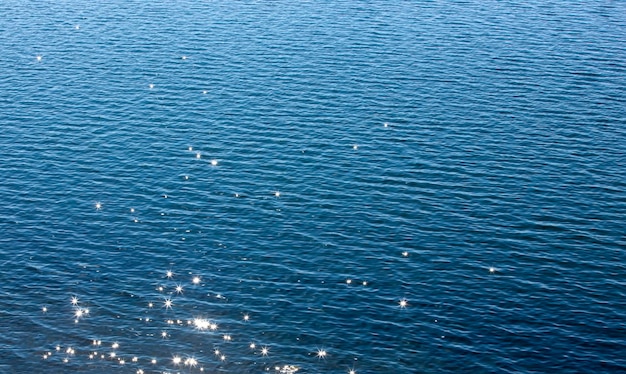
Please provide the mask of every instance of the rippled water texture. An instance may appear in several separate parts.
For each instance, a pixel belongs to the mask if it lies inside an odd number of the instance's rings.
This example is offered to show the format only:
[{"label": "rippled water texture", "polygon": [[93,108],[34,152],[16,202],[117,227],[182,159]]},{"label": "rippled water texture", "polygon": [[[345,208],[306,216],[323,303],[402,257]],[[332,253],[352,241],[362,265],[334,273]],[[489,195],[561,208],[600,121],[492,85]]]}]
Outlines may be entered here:
[{"label": "rippled water texture", "polygon": [[526,372],[593,373],[626,371],[626,3],[622,1],[289,1],[7,1],[0,8],[0,372],[13,373],[263,373],[359,373]]}]

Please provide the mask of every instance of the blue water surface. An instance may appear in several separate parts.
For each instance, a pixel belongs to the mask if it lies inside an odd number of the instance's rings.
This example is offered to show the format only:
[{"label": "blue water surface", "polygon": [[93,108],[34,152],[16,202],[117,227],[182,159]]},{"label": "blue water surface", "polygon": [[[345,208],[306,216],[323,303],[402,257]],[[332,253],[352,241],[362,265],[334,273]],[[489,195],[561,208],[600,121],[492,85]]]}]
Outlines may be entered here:
[{"label": "blue water surface", "polygon": [[0,373],[361,373],[605,373],[626,372],[626,1],[353,1],[29,1],[5,0],[0,9]]}]

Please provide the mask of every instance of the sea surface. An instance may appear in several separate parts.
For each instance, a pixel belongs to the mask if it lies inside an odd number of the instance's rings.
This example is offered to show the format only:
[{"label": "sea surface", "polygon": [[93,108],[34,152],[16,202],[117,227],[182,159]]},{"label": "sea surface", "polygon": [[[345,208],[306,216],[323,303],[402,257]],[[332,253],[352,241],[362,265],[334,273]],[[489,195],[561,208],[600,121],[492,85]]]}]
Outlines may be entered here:
[{"label": "sea surface", "polygon": [[614,0],[318,1],[164,0],[56,1],[2,0],[0,4],[0,373],[626,373],[626,1]]}]

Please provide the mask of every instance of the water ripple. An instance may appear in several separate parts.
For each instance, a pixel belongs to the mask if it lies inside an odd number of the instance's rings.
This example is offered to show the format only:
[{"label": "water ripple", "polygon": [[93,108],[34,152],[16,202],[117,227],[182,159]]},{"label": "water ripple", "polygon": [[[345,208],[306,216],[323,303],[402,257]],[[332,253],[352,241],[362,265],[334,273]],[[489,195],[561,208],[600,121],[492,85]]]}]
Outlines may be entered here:
[{"label": "water ripple", "polygon": [[5,270],[0,288],[1,372],[290,372],[374,373],[391,372],[614,372],[626,369],[624,335],[626,177],[624,171],[626,59],[624,5],[618,2],[580,3],[554,1],[517,4],[496,1],[363,3],[344,0],[329,5],[312,2],[119,2],[86,4],[7,2],[0,23],[0,107],[0,232],[0,262]]}]

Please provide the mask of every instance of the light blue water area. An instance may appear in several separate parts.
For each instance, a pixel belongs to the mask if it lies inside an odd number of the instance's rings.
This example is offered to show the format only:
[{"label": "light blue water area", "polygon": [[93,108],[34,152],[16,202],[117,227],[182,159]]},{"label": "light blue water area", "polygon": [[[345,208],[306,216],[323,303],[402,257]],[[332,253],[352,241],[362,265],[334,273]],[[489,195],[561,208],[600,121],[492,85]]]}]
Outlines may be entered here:
[{"label": "light blue water area", "polygon": [[622,1],[364,1],[9,1],[0,4],[0,372],[12,373],[281,373],[324,373],[559,372],[626,372],[626,3]]}]

